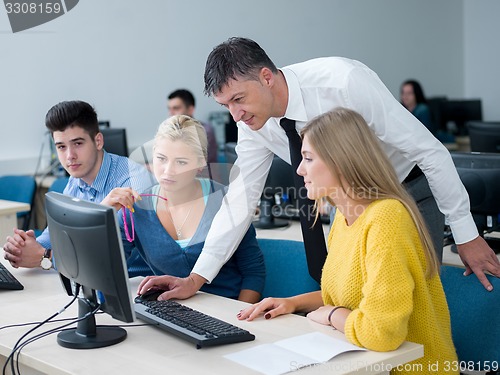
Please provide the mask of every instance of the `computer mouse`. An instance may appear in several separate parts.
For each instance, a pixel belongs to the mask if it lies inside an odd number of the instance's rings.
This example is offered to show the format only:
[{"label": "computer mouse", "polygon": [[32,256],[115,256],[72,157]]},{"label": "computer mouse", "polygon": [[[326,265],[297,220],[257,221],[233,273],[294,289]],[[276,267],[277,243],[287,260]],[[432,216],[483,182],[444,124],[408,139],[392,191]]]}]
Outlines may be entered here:
[{"label": "computer mouse", "polygon": [[156,301],[159,295],[160,295],[166,291],[167,290],[155,288],[152,288],[150,289],[144,293],[135,297],[134,301],[137,303],[141,303],[144,301]]}]

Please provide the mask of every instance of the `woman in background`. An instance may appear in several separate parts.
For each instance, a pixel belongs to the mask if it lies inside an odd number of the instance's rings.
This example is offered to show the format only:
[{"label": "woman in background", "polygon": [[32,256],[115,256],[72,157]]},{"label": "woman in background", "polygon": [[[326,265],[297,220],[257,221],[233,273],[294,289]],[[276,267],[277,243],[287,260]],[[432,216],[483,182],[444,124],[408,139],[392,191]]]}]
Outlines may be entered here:
[{"label": "woman in background", "polygon": [[337,108],[312,120],[301,132],[303,139],[302,151],[303,159],[296,172],[304,177],[308,198],[318,201],[325,198],[335,206],[337,211],[328,239],[328,255],[322,272],[321,291],[285,298],[267,298],[238,313],[238,319],[253,320],[262,313],[266,319],[293,312],[306,312],[309,319],[330,326],[342,332],[351,343],[375,351],[395,351],[405,340],[424,344],[424,357],[413,362],[422,365],[423,372],[428,372],[430,362],[437,365],[440,373],[454,373],[445,371],[446,363],[456,363],[457,358],[452,340],[449,313],[445,296],[438,272],[439,266],[429,234],[416,204],[401,185],[393,168],[375,136],[361,115],[349,109]]},{"label": "woman in background", "polygon": [[431,133],[435,134],[437,130],[432,120],[430,111],[422,88],[419,82],[415,80],[407,80],[401,85],[400,96],[400,100],[404,107],[409,111],[421,122],[426,126]]}]

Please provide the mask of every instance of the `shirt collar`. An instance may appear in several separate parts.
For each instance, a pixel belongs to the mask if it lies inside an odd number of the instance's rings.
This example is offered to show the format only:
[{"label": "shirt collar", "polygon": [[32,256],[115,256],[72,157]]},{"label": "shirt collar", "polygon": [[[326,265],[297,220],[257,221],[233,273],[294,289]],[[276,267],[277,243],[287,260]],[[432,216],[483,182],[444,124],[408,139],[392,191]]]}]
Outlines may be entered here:
[{"label": "shirt collar", "polygon": [[308,120],[306,111],[299,82],[297,77],[294,72],[287,68],[282,68],[281,70],[284,76],[288,89],[288,101],[287,106],[284,117],[294,120],[302,122],[307,122]]}]

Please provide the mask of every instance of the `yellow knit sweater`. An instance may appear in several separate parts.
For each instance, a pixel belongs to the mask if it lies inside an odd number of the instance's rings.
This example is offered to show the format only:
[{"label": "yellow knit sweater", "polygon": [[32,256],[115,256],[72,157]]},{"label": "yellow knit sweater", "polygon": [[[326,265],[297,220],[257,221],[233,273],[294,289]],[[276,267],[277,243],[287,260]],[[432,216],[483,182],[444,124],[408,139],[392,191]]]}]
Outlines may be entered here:
[{"label": "yellow knit sweater", "polygon": [[347,225],[344,216],[337,211],[328,242],[329,253],[323,269],[321,288],[324,305],[346,306],[353,311],[346,320],[345,329],[346,338],[356,345],[377,351],[390,351],[396,349],[405,341],[413,341],[424,345],[424,357],[390,372],[400,374],[419,373],[452,374],[451,369],[456,368],[457,359],[451,336],[449,312],[441,282],[438,274],[427,280],[425,274],[426,260],[416,227],[407,210],[399,201],[392,199],[385,199],[373,202],[351,226]]}]

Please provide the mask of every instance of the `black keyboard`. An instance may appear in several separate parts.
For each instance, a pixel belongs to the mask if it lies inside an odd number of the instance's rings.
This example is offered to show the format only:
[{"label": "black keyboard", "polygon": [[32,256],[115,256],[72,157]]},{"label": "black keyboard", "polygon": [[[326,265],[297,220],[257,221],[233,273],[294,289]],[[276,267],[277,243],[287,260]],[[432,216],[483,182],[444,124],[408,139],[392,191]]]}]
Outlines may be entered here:
[{"label": "black keyboard", "polygon": [[145,301],[135,304],[135,310],[137,317],[179,337],[195,344],[198,349],[208,346],[213,346],[254,340],[256,336],[243,329],[193,309],[174,301],[169,300],[167,301]]},{"label": "black keyboard", "polygon": [[24,287],[10,272],[1,262],[0,265],[0,289],[20,290],[24,289]]}]

